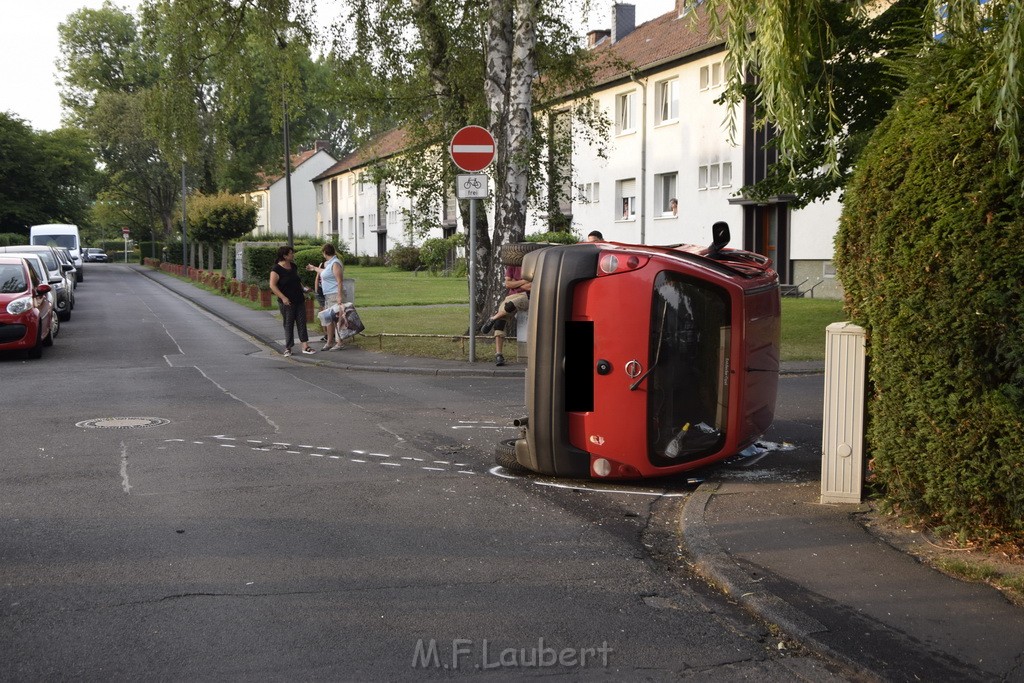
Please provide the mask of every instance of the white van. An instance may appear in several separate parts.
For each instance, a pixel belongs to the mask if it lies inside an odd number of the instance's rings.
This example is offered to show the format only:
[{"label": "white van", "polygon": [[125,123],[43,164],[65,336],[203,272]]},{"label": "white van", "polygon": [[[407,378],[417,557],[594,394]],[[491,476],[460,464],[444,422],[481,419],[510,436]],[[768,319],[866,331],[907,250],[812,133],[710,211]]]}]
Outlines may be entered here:
[{"label": "white van", "polygon": [[76,281],[81,283],[84,279],[82,250],[78,226],[69,224],[44,224],[30,227],[30,244],[35,245],[48,245],[68,248],[70,252],[77,270]]}]

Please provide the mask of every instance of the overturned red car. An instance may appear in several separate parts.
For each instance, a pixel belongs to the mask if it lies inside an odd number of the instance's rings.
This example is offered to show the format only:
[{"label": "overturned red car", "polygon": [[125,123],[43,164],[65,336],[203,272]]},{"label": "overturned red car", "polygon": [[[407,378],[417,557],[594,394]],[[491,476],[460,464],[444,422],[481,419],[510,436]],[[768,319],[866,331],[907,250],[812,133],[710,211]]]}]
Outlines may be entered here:
[{"label": "overturned red car", "polygon": [[690,245],[656,246],[598,243],[546,247],[524,255],[523,277],[532,280],[526,384],[527,417],[516,422],[522,429],[521,438],[498,445],[498,462],[510,468],[525,468],[541,474],[578,478],[627,479],[669,475],[705,466],[738,453],[758,439],[773,422],[778,382],[781,304],[778,277],[769,259],[751,252],[725,248],[730,238],[727,224],[715,224],[713,245],[703,248]]}]

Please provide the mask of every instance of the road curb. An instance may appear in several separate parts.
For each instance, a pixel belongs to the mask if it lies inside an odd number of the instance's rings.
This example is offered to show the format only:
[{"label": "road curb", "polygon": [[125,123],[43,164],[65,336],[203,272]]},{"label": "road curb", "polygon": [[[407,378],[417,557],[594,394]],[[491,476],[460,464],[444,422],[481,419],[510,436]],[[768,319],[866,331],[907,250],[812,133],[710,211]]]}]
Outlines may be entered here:
[{"label": "road curb", "polygon": [[860,676],[875,680],[881,680],[876,673],[867,669],[814,636],[829,629],[817,620],[789,604],[778,596],[764,588],[763,584],[738,565],[727,552],[722,549],[712,536],[705,516],[708,505],[721,486],[718,482],[704,482],[686,500],[680,522],[681,536],[693,569],[699,576],[726,595],[738,602],[744,609],[760,620],[779,629],[783,634],[803,647]]}]

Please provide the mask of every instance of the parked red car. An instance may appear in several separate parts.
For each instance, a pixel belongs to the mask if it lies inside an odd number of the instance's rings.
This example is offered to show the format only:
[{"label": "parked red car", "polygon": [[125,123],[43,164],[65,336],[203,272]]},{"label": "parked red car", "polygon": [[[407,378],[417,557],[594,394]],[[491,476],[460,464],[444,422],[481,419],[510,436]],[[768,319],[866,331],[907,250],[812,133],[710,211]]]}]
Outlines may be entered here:
[{"label": "parked red car", "polygon": [[42,347],[52,345],[52,323],[53,309],[47,294],[50,290],[50,285],[39,281],[35,273],[22,258],[0,255],[0,351],[27,349],[29,357],[38,358],[42,356]]},{"label": "parked red car", "polygon": [[498,446],[498,462],[544,474],[580,478],[639,478],[669,475],[705,466],[740,452],[760,437],[773,421],[778,381],[781,304],[778,277],[768,258],[750,252],[724,248],[730,238],[727,224],[717,223],[714,244],[706,248],[684,245],[665,247],[611,243],[589,243],[549,247],[527,253],[523,259],[523,277],[532,280],[526,384],[527,418],[518,421],[523,436]]}]

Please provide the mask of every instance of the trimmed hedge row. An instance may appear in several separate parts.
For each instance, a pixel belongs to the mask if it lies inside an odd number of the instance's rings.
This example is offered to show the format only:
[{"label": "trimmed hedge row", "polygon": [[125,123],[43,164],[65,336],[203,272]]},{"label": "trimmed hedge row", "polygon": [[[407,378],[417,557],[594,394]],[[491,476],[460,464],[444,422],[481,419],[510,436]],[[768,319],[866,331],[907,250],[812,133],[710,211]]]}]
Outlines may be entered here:
[{"label": "trimmed hedge row", "polygon": [[1024,251],[1024,205],[1020,178],[1009,178],[996,135],[972,107],[972,92],[944,81],[949,73],[965,73],[975,66],[976,57],[937,45],[926,59],[919,76],[876,131],[848,188],[836,244],[836,263],[853,320],[868,329],[872,391],[869,402],[868,446],[875,473],[887,500],[902,511],[914,513],[939,530],[958,535],[961,540],[1024,545]]}]

